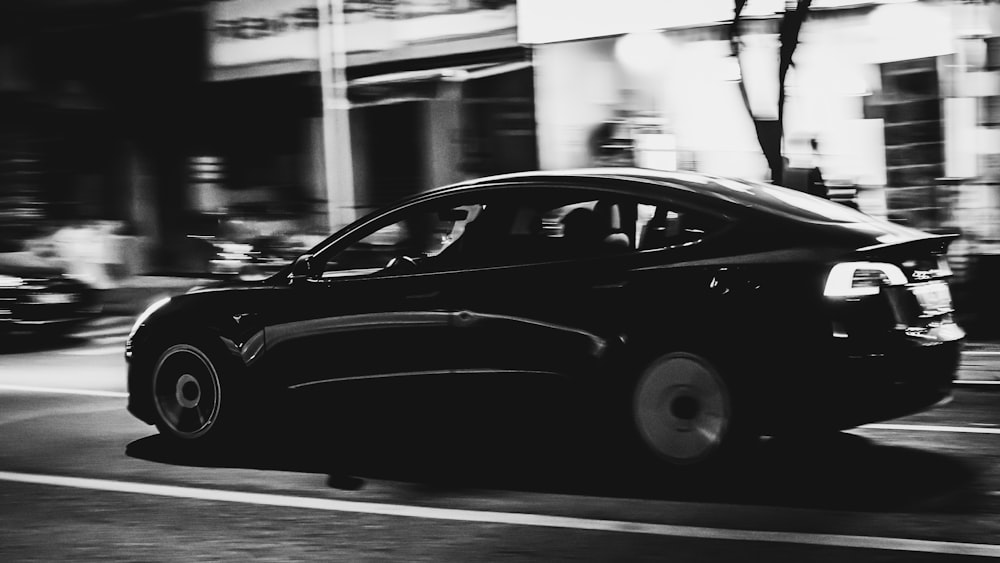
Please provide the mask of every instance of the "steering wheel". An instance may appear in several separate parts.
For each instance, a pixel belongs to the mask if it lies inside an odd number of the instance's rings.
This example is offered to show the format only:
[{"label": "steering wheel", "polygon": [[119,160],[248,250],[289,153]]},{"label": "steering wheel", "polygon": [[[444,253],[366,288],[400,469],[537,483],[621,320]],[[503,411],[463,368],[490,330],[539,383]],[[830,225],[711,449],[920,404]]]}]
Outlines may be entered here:
[{"label": "steering wheel", "polygon": [[417,264],[415,260],[408,256],[399,256],[391,259],[385,266],[384,271],[397,272],[404,272],[415,271],[417,268]]}]

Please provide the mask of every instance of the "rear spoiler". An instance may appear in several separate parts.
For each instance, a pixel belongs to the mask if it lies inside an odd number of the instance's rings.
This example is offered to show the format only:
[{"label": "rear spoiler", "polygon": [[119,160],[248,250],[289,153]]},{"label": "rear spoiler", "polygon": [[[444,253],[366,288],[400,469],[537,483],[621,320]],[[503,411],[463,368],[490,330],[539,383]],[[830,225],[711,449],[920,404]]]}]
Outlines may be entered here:
[{"label": "rear spoiler", "polygon": [[881,244],[860,248],[855,251],[855,256],[863,257],[867,259],[890,261],[897,261],[910,259],[926,254],[943,255],[947,252],[948,248],[961,235],[955,234],[945,234],[941,235],[929,235],[925,237]]}]

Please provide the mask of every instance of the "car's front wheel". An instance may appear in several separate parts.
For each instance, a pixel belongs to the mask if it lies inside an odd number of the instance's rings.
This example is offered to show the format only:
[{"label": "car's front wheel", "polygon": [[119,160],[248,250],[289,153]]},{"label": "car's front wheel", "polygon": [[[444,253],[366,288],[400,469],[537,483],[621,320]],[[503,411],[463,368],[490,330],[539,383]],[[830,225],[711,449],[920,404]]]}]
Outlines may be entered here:
[{"label": "car's front wheel", "polygon": [[157,428],[164,436],[186,441],[205,441],[221,433],[222,415],[229,407],[223,403],[223,388],[218,360],[198,346],[191,343],[179,343],[167,347],[160,355],[154,366],[152,381]]},{"label": "car's front wheel", "polygon": [[735,440],[732,391],[726,380],[712,363],[702,356],[684,352],[673,352],[654,358],[641,372],[635,382],[632,395],[632,422],[644,449],[662,462],[675,467],[700,467],[712,464],[728,452]]}]

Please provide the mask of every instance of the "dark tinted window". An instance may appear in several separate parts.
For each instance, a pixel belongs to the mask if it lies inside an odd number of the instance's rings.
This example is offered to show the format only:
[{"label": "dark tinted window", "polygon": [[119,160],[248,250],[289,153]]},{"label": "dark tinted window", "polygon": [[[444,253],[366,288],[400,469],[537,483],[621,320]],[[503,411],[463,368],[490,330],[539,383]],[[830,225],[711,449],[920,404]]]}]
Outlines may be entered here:
[{"label": "dark tinted window", "polygon": [[621,216],[622,207],[614,200],[594,199],[594,194],[587,192],[564,192],[539,192],[537,198],[531,200],[498,202],[487,205],[480,217],[471,223],[465,235],[456,243],[455,248],[442,254],[459,255],[453,258],[464,267],[478,267],[538,263],[624,252],[634,248],[634,239],[621,226],[627,222]]},{"label": "dark tinted window", "polygon": [[442,266],[439,257],[449,247],[464,235],[467,225],[478,217],[484,208],[483,204],[461,204],[444,202],[436,205],[428,205],[410,210],[389,223],[378,223],[367,229],[344,248],[327,259],[323,265],[323,277],[328,278],[334,277],[388,273],[387,268],[393,260],[405,260],[413,263],[396,271],[400,273],[413,273],[439,270]]},{"label": "dark tinted window", "polygon": [[638,203],[637,210],[636,230],[639,250],[648,250],[692,246],[721,230],[728,224],[725,220],[702,212],[686,209],[675,205],[664,203],[653,204]]}]

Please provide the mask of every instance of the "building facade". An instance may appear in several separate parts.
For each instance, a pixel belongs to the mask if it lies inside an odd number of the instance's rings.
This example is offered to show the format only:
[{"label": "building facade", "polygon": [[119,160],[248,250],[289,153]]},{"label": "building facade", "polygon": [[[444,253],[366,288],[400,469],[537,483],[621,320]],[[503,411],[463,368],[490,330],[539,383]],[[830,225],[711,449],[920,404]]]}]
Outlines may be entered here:
[{"label": "building facade", "polygon": [[[13,241],[39,225],[98,223],[133,242],[129,255],[114,257],[135,273],[205,270],[206,238],[217,236],[220,220],[237,213],[250,223],[282,223],[286,229],[326,232],[391,199],[471,176],[537,167],[530,51],[517,43],[514,2],[493,0],[351,0],[331,2],[308,0],[27,0],[0,5],[0,209],[7,225],[24,224],[26,230],[1,237]],[[326,78],[340,60],[341,100],[331,97]]]},{"label": "building facade", "polygon": [[179,223],[185,179],[181,173],[187,141],[199,122],[200,89],[204,74],[205,48],[202,30],[202,8],[199,2],[108,0],[101,2],[66,2],[43,0],[28,2],[5,2],[0,9],[0,210],[4,215],[3,240],[13,249],[26,240],[69,224],[108,235],[92,241],[102,247],[103,261],[117,264],[128,273],[156,269],[156,262],[167,257],[168,241]]},{"label": "building facade", "polygon": [[[395,199],[472,176],[536,168],[533,77],[529,50],[517,43],[515,2],[479,0],[358,0],[345,2],[328,23],[314,0],[227,0],[210,2],[207,21],[209,115],[202,144],[192,158],[219,158],[219,180],[191,186],[202,212],[211,213],[255,201],[285,202],[307,214],[301,217],[301,228],[323,231],[343,225],[364,212]],[[336,64],[340,56],[341,74],[329,79],[343,82],[341,90],[325,90],[323,69]],[[338,166],[348,171],[346,178],[332,174]]]},{"label": "building facade", "polygon": [[[903,2],[815,0],[804,24],[786,83],[783,149],[787,171],[819,166],[829,186],[854,190],[864,211],[928,230],[962,232],[955,254],[998,252],[1000,222],[995,163],[1000,150],[992,118],[1000,78],[995,69],[998,4],[984,1],[917,1]],[[581,25],[554,20],[553,15],[568,7],[564,0],[522,0],[519,10],[521,41],[534,49],[540,165],[545,169],[605,162],[607,147],[623,147],[629,152],[618,161],[659,168],[675,168],[771,180],[752,117],[765,121],[777,119],[779,27],[785,1],[751,0],[744,10],[740,61],[733,56],[728,36],[734,3],[724,0],[707,0],[696,3],[631,1],[629,11],[588,0],[572,3]]]}]

